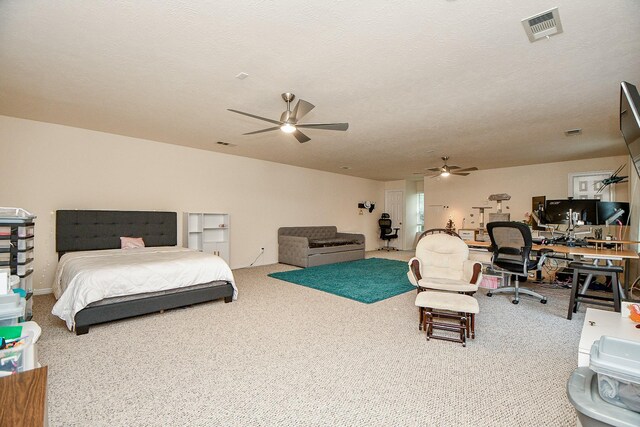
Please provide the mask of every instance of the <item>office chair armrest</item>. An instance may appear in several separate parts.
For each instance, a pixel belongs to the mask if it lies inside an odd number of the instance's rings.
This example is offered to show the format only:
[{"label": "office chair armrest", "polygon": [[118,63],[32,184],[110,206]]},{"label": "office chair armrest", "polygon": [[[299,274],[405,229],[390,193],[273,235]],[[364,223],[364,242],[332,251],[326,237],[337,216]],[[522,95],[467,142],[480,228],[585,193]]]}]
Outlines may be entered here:
[{"label": "office chair armrest", "polygon": [[472,284],[479,284],[482,279],[482,263],[478,261],[470,260],[465,260],[463,264],[463,276],[464,280]]},{"label": "office chair armrest", "polygon": [[409,269],[407,273],[408,278],[411,284],[418,287],[418,281],[422,279],[421,272],[421,263],[419,259],[414,257],[408,261]]},{"label": "office chair armrest", "polygon": [[536,267],[538,270],[542,268],[546,259],[546,257],[548,254],[553,252],[553,250],[548,248],[543,248],[539,250],[538,251],[539,257],[537,263],[537,267]]}]

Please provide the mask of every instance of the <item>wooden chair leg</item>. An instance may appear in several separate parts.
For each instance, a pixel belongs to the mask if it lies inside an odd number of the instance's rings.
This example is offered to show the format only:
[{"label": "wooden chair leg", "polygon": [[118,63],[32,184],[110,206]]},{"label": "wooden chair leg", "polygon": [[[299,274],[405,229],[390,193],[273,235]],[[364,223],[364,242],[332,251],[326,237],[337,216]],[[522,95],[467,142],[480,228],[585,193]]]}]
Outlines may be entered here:
[{"label": "wooden chair leg", "polygon": [[471,314],[470,319],[471,317],[471,338],[474,339],[475,339],[475,314]]},{"label": "wooden chair leg", "polygon": [[471,323],[470,320],[471,320],[470,316],[474,316],[472,314],[468,314],[464,313],[464,315],[466,318],[466,337],[469,338],[470,336]]},{"label": "wooden chair leg", "polygon": [[461,315],[460,319],[461,323],[460,334],[460,340],[462,343],[463,347],[466,347],[466,331],[468,327],[467,322],[467,318],[465,314],[464,313],[460,313]]}]

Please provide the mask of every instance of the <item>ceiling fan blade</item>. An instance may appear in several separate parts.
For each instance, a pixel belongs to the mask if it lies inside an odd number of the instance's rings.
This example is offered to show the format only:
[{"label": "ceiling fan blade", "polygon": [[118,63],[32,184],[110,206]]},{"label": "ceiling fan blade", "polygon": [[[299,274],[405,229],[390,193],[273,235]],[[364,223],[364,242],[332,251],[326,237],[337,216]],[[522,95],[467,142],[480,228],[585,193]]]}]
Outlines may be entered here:
[{"label": "ceiling fan blade", "polygon": [[470,174],[468,173],[452,172],[451,172],[452,175],[467,176]]},{"label": "ceiling fan blade", "polygon": [[273,127],[260,130],[246,133],[242,134],[244,135],[249,135],[261,133],[270,131],[279,130],[280,128],[280,126],[275,126],[277,127]]},{"label": "ceiling fan blade", "polygon": [[462,169],[455,171],[458,172],[465,172],[476,171],[479,169],[476,167],[471,167],[463,169]]},{"label": "ceiling fan blade", "polygon": [[248,113],[232,109],[226,109],[229,111],[243,115],[275,124],[281,125],[284,123],[279,121],[266,118]]},{"label": "ceiling fan blade", "polygon": [[439,172],[443,169],[441,168],[431,168],[427,169],[428,171]]},{"label": "ceiling fan blade", "polygon": [[307,128],[327,130],[346,131],[350,125],[347,123],[313,123],[311,124],[296,124],[296,127],[301,128]]},{"label": "ceiling fan blade", "polygon": [[458,166],[449,166],[447,167],[451,170],[452,169],[460,169],[460,167]]},{"label": "ceiling fan blade", "polygon": [[291,115],[292,119],[296,122],[310,112],[315,106],[309,102],[299,99],[293,110]]},{"label": "ceiling fan blade", "polygon": [[306,143],[304,142],[310,141],[310,138],[300,131],[298,130],[297,130],[292,133],[295,138],[301,143]]}]

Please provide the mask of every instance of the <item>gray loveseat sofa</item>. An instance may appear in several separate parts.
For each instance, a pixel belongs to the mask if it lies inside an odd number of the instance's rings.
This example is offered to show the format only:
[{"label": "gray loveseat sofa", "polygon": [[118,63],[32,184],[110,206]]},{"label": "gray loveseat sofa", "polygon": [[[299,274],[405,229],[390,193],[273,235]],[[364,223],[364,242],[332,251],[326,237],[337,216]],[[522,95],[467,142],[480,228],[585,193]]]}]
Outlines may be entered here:
[{"label": "gray loveseat sofa", "polygon": [[356,260],[364,258],[365,238],[363,234],[343,233],[337,232],[337,226],[310,226],[306,227],[283,227],[278,229],[278,262],[303,267],[308,267],[339,262]]}]

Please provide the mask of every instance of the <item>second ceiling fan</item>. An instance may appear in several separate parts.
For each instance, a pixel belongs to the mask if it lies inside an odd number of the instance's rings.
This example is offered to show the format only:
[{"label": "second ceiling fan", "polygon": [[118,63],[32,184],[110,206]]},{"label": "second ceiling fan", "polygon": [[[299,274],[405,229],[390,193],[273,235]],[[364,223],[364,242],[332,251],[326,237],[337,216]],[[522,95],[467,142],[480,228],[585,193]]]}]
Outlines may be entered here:
[{"label": "second ceiling fan", "polygon": [[440,158],[445,162],[443,166],[436,168],[430,168],[426,170],[439,173],[430,176],[431,178],[440,177],[438,176],[446,177],[450,175],[456,175],[465,176],[469,175],[469,172],[478,170],[478,168],[476,167],[461,168],[458,166],[450,166],[446,164],[449,158],[448,156],[444,156]]},{"label": "second ceiling fan", "polygon": [[295,98],[294,93],[284,93],[281,95],[287,106],[287,110],[281,114],[280,120],[271,119],[232,109],[227,109],[229,111],[271,123],[276,125],[276,126],[242,134],[248,135],[273,131],[278,129],[286,133],[291,134],[301,143],[307,142],[311,139],[299,130],[302,129],[314,129],[327,130],[346,131],[349,127],[348,123],[309,123],[303,124],[297,122],[303,117],[311,111],[316,106],[306,101],[300,99],[291,111],[291,103]]}]

